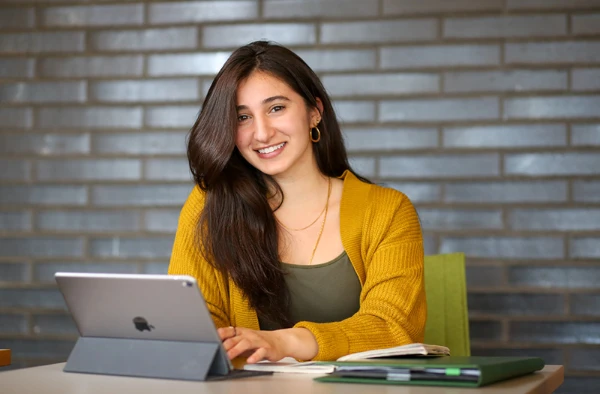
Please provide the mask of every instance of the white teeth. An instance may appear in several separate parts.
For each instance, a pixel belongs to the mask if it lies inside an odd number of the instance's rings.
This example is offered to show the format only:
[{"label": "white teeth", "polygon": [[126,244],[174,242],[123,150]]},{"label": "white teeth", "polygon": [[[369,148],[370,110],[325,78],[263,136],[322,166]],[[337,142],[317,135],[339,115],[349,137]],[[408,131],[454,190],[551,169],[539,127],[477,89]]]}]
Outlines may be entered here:
[{"label": "white teeth", "polygon": [[259,153],[264,154],[270,153],[274,151],[283,147],[285,143],[281,143],[281,144],[258,150]]}]

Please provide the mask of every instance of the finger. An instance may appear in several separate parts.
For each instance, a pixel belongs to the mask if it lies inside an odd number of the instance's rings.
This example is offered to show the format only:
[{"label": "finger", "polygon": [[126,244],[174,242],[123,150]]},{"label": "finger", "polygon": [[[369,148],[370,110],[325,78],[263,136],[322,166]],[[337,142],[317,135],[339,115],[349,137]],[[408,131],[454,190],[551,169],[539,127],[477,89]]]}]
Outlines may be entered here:
[{"label": "finger", "polygon": [[245,338],[241,338],[238,343],[232,346],[227,352],[228,357],[231,359],[238,357],[249,351],[252,351],[260,347],[252,343],[249,339]]},{"label": "finger", "polygon": [[264,359],[267,353],[266,349],[264,348],[259,348],[249,357],[247,358],[247,362],[250,363],[256,363]]},{"label": "finger", "polygon": [[234,327],[230,326],[228,327],[224,327],[218,328],[218,330],[217,331],[222,341],[229,338],[236,336],[236,328]]},{"label": "finger", "polygon": [[238,344],[243,338],[239,336],[234,337],[230,338],[229,338],[223,341],[223,346],[226,351],[230,350],[232,348]]}]

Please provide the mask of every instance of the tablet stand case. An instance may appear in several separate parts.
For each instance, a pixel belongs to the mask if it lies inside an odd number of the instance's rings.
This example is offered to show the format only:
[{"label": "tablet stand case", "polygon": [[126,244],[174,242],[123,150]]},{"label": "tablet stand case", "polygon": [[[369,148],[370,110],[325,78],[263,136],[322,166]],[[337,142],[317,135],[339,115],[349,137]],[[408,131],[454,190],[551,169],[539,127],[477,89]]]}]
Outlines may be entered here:
[{"label": "tablet stand case", "polygon": [[131,339],[119,338],[80,337],[72,351],[63,370],[69,372],[171,379],[201,381],[207,380],[209,375],[226,375],[229,371],[226,357],[218,343]]}]

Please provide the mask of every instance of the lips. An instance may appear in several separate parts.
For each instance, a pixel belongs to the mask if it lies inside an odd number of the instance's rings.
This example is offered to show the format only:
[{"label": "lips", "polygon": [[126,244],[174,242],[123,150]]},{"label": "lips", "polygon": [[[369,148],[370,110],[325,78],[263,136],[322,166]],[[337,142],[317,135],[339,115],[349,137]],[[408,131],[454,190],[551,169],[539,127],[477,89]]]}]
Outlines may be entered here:
[{"label": "lips", "polygon": [[277,145],[273,145],[262,149],[256,150],[261,154],[268,154],[280,149],[285,145],[285,142],[284,142]]}]

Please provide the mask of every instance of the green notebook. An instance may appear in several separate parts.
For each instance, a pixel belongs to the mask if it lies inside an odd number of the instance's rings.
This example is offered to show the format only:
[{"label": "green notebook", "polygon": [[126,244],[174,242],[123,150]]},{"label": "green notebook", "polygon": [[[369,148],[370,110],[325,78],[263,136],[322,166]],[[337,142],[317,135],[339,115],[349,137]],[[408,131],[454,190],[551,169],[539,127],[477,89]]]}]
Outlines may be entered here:
[{"label": "green notebook", "polygon": [[433,358],[406,358],[365,360],[350,362],[325,362],[336,366],[336,371],[326,376],[315,378],[318,382],[338,382],[401,385],[420,385],[443,386],[477,387],[539,371],[544,367],[544,362],[541,358],[533,357],[461,357],[445,356]]}]

